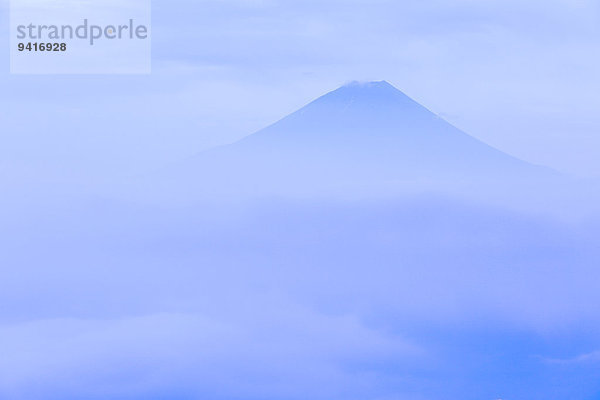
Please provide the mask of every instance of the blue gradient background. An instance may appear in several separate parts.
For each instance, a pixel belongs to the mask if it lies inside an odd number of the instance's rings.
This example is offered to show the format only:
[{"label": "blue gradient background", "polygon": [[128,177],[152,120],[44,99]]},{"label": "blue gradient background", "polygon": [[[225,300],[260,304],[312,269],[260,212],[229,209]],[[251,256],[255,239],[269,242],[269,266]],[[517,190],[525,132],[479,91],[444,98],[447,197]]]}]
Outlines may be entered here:
[{"label": "blue gradient background", "polygon": [[[311,1],[242,0],[204,1],[153,1],[153,75],[27,76],[8,75],[8,24],[1,24],[0,135],[0,399],[370,399],[374,400],[501,399],[600,399],[600,302],[598,182],[599,173],[600,5],[593,1]],[[497,198],[494,183],[479,189],[478,197],[455,190],[412,187],[410,193],[361,197],[352,192],[320,197],[300,192],[294,196],[226,197],[173,205],[131,183],[215,146],[231,143],[276,121],[347,81],[387,80],[438,115],[491,146],[532,163],[548,166],[569,176],[546,192]],[[190,169],[178,177],[193,180],[201,171]],[[0,7],[2,21],[8,21],[8,3]]]}]

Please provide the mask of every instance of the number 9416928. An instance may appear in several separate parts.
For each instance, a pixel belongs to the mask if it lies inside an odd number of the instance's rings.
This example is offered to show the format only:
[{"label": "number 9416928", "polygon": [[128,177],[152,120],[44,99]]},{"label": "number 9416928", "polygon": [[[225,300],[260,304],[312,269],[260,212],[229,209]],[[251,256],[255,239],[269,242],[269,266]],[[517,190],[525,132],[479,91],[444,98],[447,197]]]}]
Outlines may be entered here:
[{"label": "number 9416928", "polygon": [[67,46],[66,43],[18,43],[18,51],[39,51],[44,52],[44,51],[48,52],[55,51],[53,52],[63,51],[63,52],[67,50]]}]

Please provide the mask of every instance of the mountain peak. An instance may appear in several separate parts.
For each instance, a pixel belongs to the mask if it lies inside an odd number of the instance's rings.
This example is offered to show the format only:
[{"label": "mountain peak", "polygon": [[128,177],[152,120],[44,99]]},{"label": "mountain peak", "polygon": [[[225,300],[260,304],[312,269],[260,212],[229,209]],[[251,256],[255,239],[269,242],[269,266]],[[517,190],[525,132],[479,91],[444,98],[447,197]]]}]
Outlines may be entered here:
[{"label": "mountain peak", "polygon": [[384,80],[366,82],[352,81],[322,96],[300,110],[300,114],[315,111],[333,116],[342,113],[347,116],[343,117],[352,125],[358,117],[370,115],[370,119],[386,121],[390,118],[398,118],[402,116],[404,120],[437,118],[435,115],[388,82]]},{"label": "mountain peak", "polygon": [[342,86],[345,86],[343,87],[362,88],[366,89],[381,88],[392,88],[396,90],[397,90],[395,87],[388,82],[384,80],[380,80],[382,81],[352,81]]},{"label": "mountain peak", "polygon": [[208,151],[191,160],[179,173],[171,174],[166,180],[184,178],[181,187],[187,188],[195,181],[201,193],[219,192],[231,194],[249,192],[263,194],[325,191],[334,186],[362,188],[365,183],[390,187],[394,190],[405,182],[417,182],[417,186],[431,182],[484,182],[492,182],[503,177],[545,177],[545,172],[495,149],[466,134],[422,106],[386,81],[372,82],[352,82],[322,96],[302,108],[273,124],[233,144]]},{"label": "mountain peak", "polygon": [[399,95],[407,97],[404,93],[383,79],[382,81],[371,81],[367,82],[353,81],[346,84],[341,87],[337,90],[346,93],[354,94],[371,95],[377,94],[378,95]]}]

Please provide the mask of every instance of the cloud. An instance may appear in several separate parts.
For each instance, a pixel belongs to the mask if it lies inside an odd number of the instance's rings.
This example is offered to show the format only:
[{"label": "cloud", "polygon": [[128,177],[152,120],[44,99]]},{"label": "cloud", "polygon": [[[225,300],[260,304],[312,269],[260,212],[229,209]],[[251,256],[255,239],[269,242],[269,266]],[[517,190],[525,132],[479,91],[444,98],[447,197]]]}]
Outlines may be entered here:
[{"label": "cloud", "polygon": [[289,305],[283,308],[273,307],[253,310],[251,314],[228,320],[226,314],[216,318],[192,314],[176,314],[166,313],[109,320],[81,319],[40,320],[0,326],[0,340],[3,357],[0,363],[0,395],[11,399],[88,398],[153,398],[159,393],[167,392],[176,397],[179,392],[189,396],[264,398],[302,398],[296,392],[299,384],[304,387],[303,394],[316,398],[336,397],[343,391],[367,389],[375,384],[367,370],[348,370],[346,365],[366,359],[373,363],[393,359],[416,358],[422,351],[400,338],[369,329],[351,316],[327,316]]},{"label": "cloud", "polygon": [[595,363],[600,362],[600,351],[593,351],[593,352],[582,354],[573,358],[567,359],[545,358],[544,359],[545,362],[552,364],[570,365],[581,364]]}]

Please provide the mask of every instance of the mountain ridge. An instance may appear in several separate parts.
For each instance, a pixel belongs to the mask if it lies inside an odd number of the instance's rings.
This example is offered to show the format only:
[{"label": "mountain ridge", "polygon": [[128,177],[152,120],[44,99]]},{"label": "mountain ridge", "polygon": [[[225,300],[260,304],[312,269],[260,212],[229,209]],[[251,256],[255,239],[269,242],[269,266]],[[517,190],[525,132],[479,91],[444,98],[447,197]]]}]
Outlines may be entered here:
[{"label": "mountain ridge", "polygon": [[[470,156],[479,160],[483,157],[498,159],[504,158],[507,163],[523,163],[534,168],[538,167],[501,151],[460,130],[385,81],[363,83],[352,82],[317,98],[305,106],[272,124],[230,145],[235,146],[253,144],[266,147],[279,146],[288,146],[300,149],[324,147],[329,150],[346,149],[350,146],[360,146],[354,150],[376,151],[378,146],[391,146],[397,149],[407,148],[424,156],[433,152],[438,160],[442,154],[448,157],[460,157],[461,153],[470,150]],[[398,152],[398,156],[405,158],[412,158],[407,152]],[[440,146],[444,152],[440,154]]]},{"label": "mountain ridge", "polygon": [[493,181],[535,179],[551,174],[550,170],[533,165],[502,152],[463,132],[385,81],[363,83],[352,82],[317,98],[303,107],[274,123],[234,143],[207,150],[163,172],[153,183],[168,182],[169,190],[184,190],[188,193],[207,194],[253,194],[320,193],[336,187],[342,188],[373,186],[396,188],[409,183],[445,187],[464,182],[488,183]]}]

